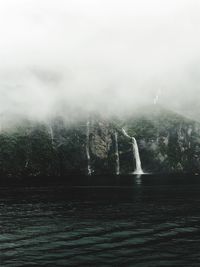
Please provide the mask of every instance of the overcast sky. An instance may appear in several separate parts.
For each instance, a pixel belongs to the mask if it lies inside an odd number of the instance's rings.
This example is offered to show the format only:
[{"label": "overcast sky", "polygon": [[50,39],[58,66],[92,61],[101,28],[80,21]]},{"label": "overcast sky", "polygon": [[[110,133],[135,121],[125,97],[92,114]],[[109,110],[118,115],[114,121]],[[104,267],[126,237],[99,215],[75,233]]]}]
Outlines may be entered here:
[{"label": "overcast sky", "polygon": [[140,106],[152,104],[156,95],[159,94],[158,103],[200,120],[200,0],[75,0],[0,0],[0,114],[10,113],[23,114],[33,117],[42,118],[63,110],[67,115],[77,109],[84,111],[92,110],[106,112],[120,112]]}]

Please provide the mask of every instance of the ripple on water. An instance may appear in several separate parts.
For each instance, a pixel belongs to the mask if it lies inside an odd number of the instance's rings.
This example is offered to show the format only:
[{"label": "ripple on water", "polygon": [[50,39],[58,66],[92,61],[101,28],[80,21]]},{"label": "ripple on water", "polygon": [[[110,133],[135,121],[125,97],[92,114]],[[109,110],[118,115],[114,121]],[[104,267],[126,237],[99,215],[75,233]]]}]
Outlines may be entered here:
[{"label": "ripple on water", "polygon": [[174,190],[170,190],[170,184],[166,188],[162,186],[143,188],[141,193],[141,187],[133,190],[128,189],[120,191],[103,189],[95,193],[95,188],[92,193],[85,192],[83,200],[76,196],[68,196],[66,190],[52,193],[52,189],[38,192],[37,189],[26,190],[21,198],[19,193],[14,196],[8,191],[5,198],[1,198],[0,211],[0,266],[129,266],[200,266],[200,254],[199,250],[200,242],[200,215],[197,208],[200,203],[200,195],[195,185],[195,191],[190,184],[190,192],[185,193],[185,187],[176,194]]}]

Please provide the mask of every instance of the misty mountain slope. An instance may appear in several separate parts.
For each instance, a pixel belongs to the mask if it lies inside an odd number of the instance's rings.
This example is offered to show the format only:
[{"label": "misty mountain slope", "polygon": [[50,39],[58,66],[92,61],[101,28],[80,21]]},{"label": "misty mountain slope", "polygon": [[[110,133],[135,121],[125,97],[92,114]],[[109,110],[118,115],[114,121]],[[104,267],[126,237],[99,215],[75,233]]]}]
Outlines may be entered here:
[{"label": "misty mountain slope", "polygon": [[198,172],[200,165],[200,124],[171,111],[162,108],[158,106],[145,109],[144,112],[139,113],[132,118],[129,118],[125,123],[126,126],[130,135],[135,136],[138,141],[140,149],[140,153],[144,169],[149,172],[177,172],[181,171],[188,172]]},{"label": "misty mountain slope", "polygon": [[118,149],[119,155],[120,173],[124,174],[131,173],[135,170],[135,162],[132,149],[131,140],[123,134],[122,128],[124,128],[129,136],[134,136],[138,143],[143,170],[148,173],[155,172],[191,172],[196,173],[200,172],[200,124],[170,111],[155,106],[123,119],[116,118],[110,119],[103,118],[97,115],[89,117],[89,135],[87,141],[87,120],[83,120],[72,124],[66,123],[62,118],[58,118],[47,124],[26,122],[17,127],[6,131],[2,131],[0,135],[0,172],[2,177],[11,176],[19,177],[24,176],[63,176],[73,174],[87,174],[88,170],[88,159],[86,151],[88,145],[89,151],[91,170],[93,174],[112,174],[116,172],[116,133],[118,138]]}]

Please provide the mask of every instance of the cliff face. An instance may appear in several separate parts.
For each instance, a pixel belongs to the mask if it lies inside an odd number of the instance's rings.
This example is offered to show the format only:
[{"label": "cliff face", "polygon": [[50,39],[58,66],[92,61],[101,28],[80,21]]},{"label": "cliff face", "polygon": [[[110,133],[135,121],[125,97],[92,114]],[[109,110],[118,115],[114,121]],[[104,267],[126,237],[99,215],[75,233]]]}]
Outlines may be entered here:
[{"label": "cliff face", "polygon": [[[122,131],[122,126],[130,136],[134,136],[138,143],[143,170],[146,172],[185,172],[200,173],[200,124],[171,112],[158,108],[145,112],[141,112],[123,120],[117,119],[107,120],[96,117],[90,117],[89,134],[89,140],[88,144],[89,148],[91,168],[94,174],[115,173],[117,160],[115,135],[117,132],[118,140],[118,147],[120,167],[120,172],[126,174],[134,171],[135,167],[135,163],[132,150],[131,140],[124,135]],[[86,152],[86,119],[80,122],[72,125],[66,124],[62,119],[56,119],[51,125],[27,123],[11,131],[3,132],[0,135],[0,173],[5,176],[36,176],[40,175],[51,176],[63,176],[69,174],[87,174],[87,168],[88,160]]]},{"label": "cliff face", "polygon": [[129,125],[130,130],[134,136],[135,135],[139,142],[140,152],[144,168],[150,172],[199,172],[200,168],[200,124],[191,120],[187,119],[176,114],[165,110],[155,110],[151,115],[145,114],[136,117]]}]

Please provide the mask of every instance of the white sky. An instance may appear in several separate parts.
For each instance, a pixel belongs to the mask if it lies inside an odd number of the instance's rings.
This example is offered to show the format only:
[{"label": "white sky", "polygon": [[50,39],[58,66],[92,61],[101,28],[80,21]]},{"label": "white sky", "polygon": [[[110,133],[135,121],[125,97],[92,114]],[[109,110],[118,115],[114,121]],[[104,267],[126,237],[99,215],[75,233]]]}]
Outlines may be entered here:
[{"label": "white sky", "polygon": [[146,104],[152,104],[157,91],[161,90],[159,103],[173,109],[196,118],[200,117],[198,107],[200,100],[200,0],[70,0],[0,0],[0,113],[11,112],[25,114],[39,118],[44,117],[59,110],[63,106],[66,113],[80,108],[84,111],[91,110],[119,112]]}]

